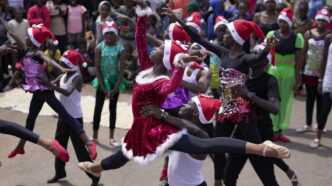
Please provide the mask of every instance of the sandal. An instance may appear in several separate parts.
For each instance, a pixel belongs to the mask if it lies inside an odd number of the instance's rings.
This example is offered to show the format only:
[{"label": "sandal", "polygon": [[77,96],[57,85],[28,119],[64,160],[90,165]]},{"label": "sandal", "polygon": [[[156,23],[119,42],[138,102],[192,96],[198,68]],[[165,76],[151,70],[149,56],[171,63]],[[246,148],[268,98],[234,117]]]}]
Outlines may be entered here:
[{"label": "sandal", "polygon": [[265,146],[263,150],[262,154],[264,157],[269,156],[275,157],[273,155],[269,155],[267,154],[269,149],[267,148],[273,149],[271,150],[277,151],[277,154],[275,158],[278,158],[283,159],[290,158],[290,153],[288,148],[278,145],[270,141],[266,141],[263,143]]},{"label": "sandal", "polygon": [[110,145],[113,147],[117,147],[121,145],[114,139],[110,139]]},{"label": "sandal", "polygon": [[91,162],[82,162],[78,164],[78,167],[85,172],[86,172],[98,178],[101,176],[101,173],[99,172],[100,173],[92,171],[91,168],[94,164]]}]

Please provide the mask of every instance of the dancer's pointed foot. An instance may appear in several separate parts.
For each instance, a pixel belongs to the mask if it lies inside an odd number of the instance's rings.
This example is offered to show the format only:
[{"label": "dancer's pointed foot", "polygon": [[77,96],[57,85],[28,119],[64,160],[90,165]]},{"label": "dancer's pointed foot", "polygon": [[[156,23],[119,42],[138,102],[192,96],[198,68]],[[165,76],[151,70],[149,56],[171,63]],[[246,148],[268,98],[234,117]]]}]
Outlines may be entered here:
[{"label": "dancer's pointed foot", "polygon": [[292,184],[292,186],[300,186],[300,184],[297,176],[295,172],[296,171],[294,171],[291,169],[289,169],[286,173]]},{"label": "dancer's pointed foot", "polygon": [[263,154],[262,155],[266,157],[273,157],[283,159],[290,158],[290,153],[288,148],[278,145],[270,141],[266,141],[262,144],[265,145],[263,150]]},{"label": "dancer's pointed foot", "polygon": [[53,140],[49,149],[51,152],[55,154],[58,159],[64,162],[68,162],[69,160],[69,155],[65,148],[61,146],[57,140]]},{"label": "dancer's pointed foot", "polygon": [[97,157],[97,153],[96,142],[94,141],[90,141],[87,145],[87,150],[88,148],[89,155],[92,160],[95,160]]},{"label": "dancer's pointed foot", "polygon": [[8,158],[14,158],[16,155],[21,154],[21,155],[25,154],[25,152],[24,148],[18,147],[17,146],[14,150],[9,153]]},{"label": "dancer's pointed foot", "polygon": [[100,177],[101,176],[101,172],[97,171],[99,172],[93,170],[92,167],[96,165],[95,164],[91,162],[82,162],[78,164],[78,167],[82,170],[96,177]]},{"label": "dancer's pointed foot", "polygon": [[47,181],[48,184],[55,183],[62,179],[66,177],[66,174],[58,175],[56,174],[55,176]]}]

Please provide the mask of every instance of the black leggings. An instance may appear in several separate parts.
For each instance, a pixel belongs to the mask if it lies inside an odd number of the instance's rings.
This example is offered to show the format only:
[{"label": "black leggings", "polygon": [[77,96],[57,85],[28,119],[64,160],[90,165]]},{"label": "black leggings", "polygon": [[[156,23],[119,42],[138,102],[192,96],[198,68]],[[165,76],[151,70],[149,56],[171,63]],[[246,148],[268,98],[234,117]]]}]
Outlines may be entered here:
[{"label": "black leggings", "polygon": [[[259,177],[263,184],[263,185],[274,186],[278,185],[275,176],[272,163],[269,159],[252,155],[229,154],[228,158],[227,160],[225,154],[216,154],[215,160],[219,168],[215,170],[215,179],[219,180],[223,179],[226,186],[236,186],[238,177],[244,166],[247,160],[249,159],[256,173]],[[262,140],[258,131],[256,123],[255,114],[251,113],[249,121],[254,121],[252,122],[246,122],[238,124],[238,127],[233,137],[255,143],[261,143]],[[230,136],[234,129],[235,125],[231,123],[217,123],[216,130],[216,136]]]},{"label": "black leggings", "polygon": [[[263,141],[270,140],[271,140],[274,134],[273,131],[272,121],[267,122],[269,123],[263,122],[262,122],[258,128],[260,134]],[[290,168],[289,167],[283,159],[275,158],[268,158],[266,159],[270,159],[271,162],[278,167],[284,172],[286,173],[288,172]]]},{"label": "black leggings", "polygon": [[[67,123],[65,123],[60,117],[57,124],[57,127],[55,137],[63,147],[67,149],[68,143],[70,138],[76,154],[76,156],[79,162],[89,161],[91,162],[92,161],[87,150],[86,149],[83,142],[75,135],[69,127]],[[66,175],[65,168],[65,162],[62,161],[57,158],[56,157],[55,163],[55,167],[56,175]],[[76,118],[76,119],[82,126],[83,128],[83,119],[81,118]],[[96,180],[100,178],[94,177],[94,176],[87,173],[87,174],[92,180]]]},{"label": "black leggings", "polygon": [[14,136],[36,144],[38,141],[39,140],[39,136],[38,135],[15,123],[3,120],[0,119],[0,133]]},{"label": "black leggings", "polygon": [[[101,115],[105,99],[105,95],[103,91],[102,91],[100,87],[98,87],[96,93],[96,99],[94,113],[93,124],[93,128],[95,131],[99,130],[100,125]],[[110,114],[109,123],[109,128],[111,129],[115,129],[116,121],[117,105],[119,94],[120,93],[118,93],[113,96],[110,96],[109,101],[109,110]]]},{"label": "black leggings", "polygon": [[319,130],[323,130],[325,128],[328,117],[331,110],[332,100],[331,96],[332,93],[324,93],[321,98],[321,102],[322,104],[320,111],[321,111],[319,117],[318,124],[318,128]]},{"label": "black leggings", "polygon": [[80,136],[83,132],[84,134],[83,126],[75,119],[70,115],[59,101],[55,96],[53,91],[38,91],[34,92],[30,103],[29,112],[26,122],[26,128],[32,131],[33,131],[37,117],[41,110],[44,103],[45,101],[59,116],[59,117],[67,123],[73,132],[75,132],[75,135]]},{"label": "black leggings", "polygon": [[313,113],[314,109],[315,102],[316,100],[316,119],[318,123],[319,118],[319,114],[321,111],[320,112],[321,106],[321,97],[319,93],[318,94],[318,90],[317,86],[314,86],[306,84],[306,95],[307,93],[306,100],[306,125],[311,126],[312,124]]},{"label": "black leggings", "polygon": [[[187,135],[183,135],[180,139],[174,146],[169,149],[173,150],[191,154],[200,154],[219,153],[223,153],[227,152],[239,154],[245,154],[246,150],[245,148],[246,142],[241,140],[221,137],[217,138],[201,138],[193,136],[189,134]],[[105,170],[118,169],[126,164],[129,160],[123,153],[121,149],[118,152],[102,160],[101,164],[104,171]]]}]

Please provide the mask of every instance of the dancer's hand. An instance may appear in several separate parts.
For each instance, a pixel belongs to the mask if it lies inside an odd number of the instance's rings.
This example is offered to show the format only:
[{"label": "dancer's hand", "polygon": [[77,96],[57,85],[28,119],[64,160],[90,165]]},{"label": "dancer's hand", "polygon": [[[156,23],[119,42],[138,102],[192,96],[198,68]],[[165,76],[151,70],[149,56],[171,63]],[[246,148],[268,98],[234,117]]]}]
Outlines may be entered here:
[{"label": "dancer's hand", "polygon": [[271,49],[275,48],[278,43],[278,42],[277,38],[273,37],[269,37],[271,38],[267,38],[266,43],[265,51],[266,49],[266,51],[270,51]]},{"label": "dancer's hand", "polygon": [[116,89],[111,90],[109,94],[109,97],[112,97],[118,93],[119,93],[119,92],[118,88],[114,88]]},{"label": "dancer's hand", "polygon": [[162,8],[161,11],[162,9],[161,15],[163,15],[167,16],[172,20],[177,20],[177,17],[173,10],[169,8]]},{"label": "dancer's hand", "polygon": [[143,107],[141,111],[141,114],[146,117],[149,116],[155,117],[157,119],[161,119],[163,114],[163,111],[159,108],[155,106],[149,105],[144,107]]},{"label": "dancer's hand", "polygon": [[42,74],[42,75],[38,77],[39,81],[44,84],[50,83],[49,82],[49,80],[46,74]]}]

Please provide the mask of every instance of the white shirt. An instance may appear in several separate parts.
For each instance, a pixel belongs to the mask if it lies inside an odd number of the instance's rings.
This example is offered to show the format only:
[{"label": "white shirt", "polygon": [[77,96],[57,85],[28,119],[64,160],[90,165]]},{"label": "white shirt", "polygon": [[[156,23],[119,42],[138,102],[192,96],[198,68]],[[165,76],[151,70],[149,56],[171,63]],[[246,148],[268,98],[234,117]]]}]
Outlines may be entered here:
[{"label": "white shirt", "polygon": [[[29,25],[26,19],[22,19],[22,21],[20,22],[18,22],[14,19],[13,19],[8,22],[8,29],[12,32],[25,44],[27,43],[25,43],[27,36],[27,30],[29,27]],[[14,39],[8,35],[9,38],[11,43],[15,43]]]},{"label": "white shirt", "polygon": [[168,182],[170,186],[196,186],[202,184],[204,181],[204,177],[202,171],[203,164],[203,160],[199,160],[195,159],[189,155],[189,154],[176,151],[172,151],[169,156],[168,173]]},{"label": "white shirt", "polygon": [[[59,100],[69,114],[74,118],[82,118],[83,113],[82,115],[81,100],[81,93],[75,88],[73,92],[68,96],[62,95],[64,94],[57,93],[57,96]],[[63,75],[61,79],[60,80],[60,88],[65,89],[71,89],[71,88],[73,85],[73,79],[79,75],[79,73],[72,75],[66,82],[67,74]]]},{"label": "white shirt", "polygon": [[327,60],[325,72],[323,82],[323,92],[327,92],[332,93],[332,44],[330,44],[329,49],[328,58]]}]

